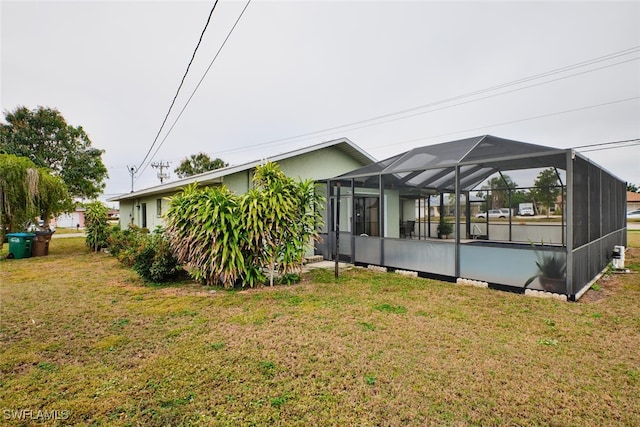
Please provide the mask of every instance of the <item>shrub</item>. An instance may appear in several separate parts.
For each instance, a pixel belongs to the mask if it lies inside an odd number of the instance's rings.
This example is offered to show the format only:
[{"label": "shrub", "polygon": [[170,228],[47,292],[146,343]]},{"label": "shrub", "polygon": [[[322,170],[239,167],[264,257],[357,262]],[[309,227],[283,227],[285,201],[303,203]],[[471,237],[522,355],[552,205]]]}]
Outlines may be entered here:
[{"label": "shrub", "polygon": [[292,282],[301,269],[304,253],[311,240],[319,238],[317,230],[321,222],[320,207],[323,199],[316,191],[315,183],[311,180],[297,182],[285,175],[276,164],[268,163],[256,168],[253,178],[254,188],[242,196],[235,195],[223,186],[198,189],[196,184],[186,187],[183,192],[172,198],[170,207],[166,215],[168,237],[177,257],[188,269],[194,278],[208,285],[222,284],[226,287],[232,287],[238,284],[253,286],[266,280],[263,270],[269,271],[269,281],[273,285],[275,273],[279,273],[286,282]]},{"label": "shrub", "polygon": [[113,227],[108,239],[110,253],[126,266],[131,267],[147,282],[161,283],[174,279],[181,270],[162,228],[157,228],[152,234],[145,228],[132,226],[122,231],[119,227]]},{"label": "shrub", "polygon": [[133,268],[145,281],[152,282],[164,282],[174,278],[178,272],[178,263],[171,250],[171,247],[161,231],[146,235],[141,241],[136,254]]},{"label": "shrub", "polygon": [[107,241],[109,251],[113,256],[117,257],[119,261],[129,267],[132,267],[135,262],[135,257],[140,245],[140,241],[148,232],[148,230],[134,225],[130,225],[129,228],[123,230],[118,226],[114,226],[110,231]]},{"label": "shrub", "polygon": [[86,209],[85,216],[86,237],[85,244],[96,252],[108,246],[107,242],[108,232],[108,208],[99,201],[95,201],[88,204]]}]

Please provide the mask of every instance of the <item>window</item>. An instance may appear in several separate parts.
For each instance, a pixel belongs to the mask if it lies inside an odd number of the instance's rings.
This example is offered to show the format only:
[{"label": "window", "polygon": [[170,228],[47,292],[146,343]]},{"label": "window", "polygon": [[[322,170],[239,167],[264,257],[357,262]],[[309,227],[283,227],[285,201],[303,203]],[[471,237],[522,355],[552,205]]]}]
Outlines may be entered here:
[{"label": "window", "polygon": [[156,202],[156,215],[157,217],[161,217],[162,215],[162,199],[157,199]]}]

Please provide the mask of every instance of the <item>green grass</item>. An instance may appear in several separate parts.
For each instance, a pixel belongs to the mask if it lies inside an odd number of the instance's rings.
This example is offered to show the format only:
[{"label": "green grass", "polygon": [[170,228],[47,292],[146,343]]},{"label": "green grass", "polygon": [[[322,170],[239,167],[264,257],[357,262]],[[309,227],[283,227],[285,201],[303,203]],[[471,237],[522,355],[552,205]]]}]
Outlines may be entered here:
[{"label": "green grass", "polygon": [[[640,274],[606,276],[577,304],[355,269],[344,271],[336,282],[332,270],[315,270],[304,275],[302,283],[290,286],[214,292],[191,282],[159,287],[145,286],[132,271],[122,268],[109,255],[88,253],[81,238],[52,240],[48,257],[0,261],[0,398],[2,410],[57,411],[65,416],[60,425],[303,425],[640,425],[640,359],[637,352],[640,347]],[[640,232],[630,232],[627,264],[640,271]]]}]

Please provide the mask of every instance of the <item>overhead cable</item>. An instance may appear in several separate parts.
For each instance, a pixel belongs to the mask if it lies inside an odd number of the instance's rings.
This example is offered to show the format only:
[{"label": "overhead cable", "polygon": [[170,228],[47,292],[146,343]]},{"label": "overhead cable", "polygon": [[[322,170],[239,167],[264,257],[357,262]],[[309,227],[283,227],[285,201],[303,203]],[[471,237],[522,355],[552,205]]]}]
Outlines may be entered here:
[{"label": "overhead cable", "polygon": [[540,115],[519,119],[471,128],[432,136],[418,138],[395,143],[375,146],[369,148],[382,148],[391,145],[398,146],[424,140],[440,138],[446,136],[474,131],[498,126],[502,126],[536,119],[552,117],[558,115],[597,108],[640,99],[640,95],[635,97],[632,97],[608,102],[582,107],[571,109]]},{"label": "overhead cable", "polygon": [[140,171],[140,167],[144,164],[156,143],[161,133],[173,107],[179,94],[188,73],[193,62],[204,35],[207,29],[211,19],[213,13],[219,0],[215,0],[215,1],[200,36],[191,58],[175,94],[169,108],[159,129],[150,147],[145,156],[136,169]]},{"label": "overhead cable", "polygon": [[230,30],[207,68],[196,86],[187,100],[185,104],[160,143],[151,157],[143,168],[140,174],[144,171],[156,155],[170,134],[197,91],[225,45],[243,15],[251,2],[251,0],[248,0],[246,4]]},{"label": "overhead cable", "polygon": [[538,86],[570,78],[638,60],[640,57],[633,58],[553,79],[465,101],[429,110],[381,121],[379,120],[420,110],[483,94],[500,89],[520,84],[591,65],[623,56],[640,52],[640,45],[631,48],[559,68],[490,87],[440,100],[414,107],[341,125],[289,137],[276,139],[235,149],[222,151],[218,153],[225,153],[243,151],[269,145],[277,145],[282,142],[288,142],[314,136],[325,136],[333,134],[336,130],[351,131],[404,119],[447,109],[503,95]]}]

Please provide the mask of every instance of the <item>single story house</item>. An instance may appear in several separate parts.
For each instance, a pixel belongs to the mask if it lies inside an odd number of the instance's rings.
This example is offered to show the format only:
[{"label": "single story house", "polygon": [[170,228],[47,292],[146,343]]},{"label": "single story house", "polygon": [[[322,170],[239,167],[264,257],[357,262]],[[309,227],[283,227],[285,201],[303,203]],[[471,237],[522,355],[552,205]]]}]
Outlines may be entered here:
[{"label": "single story house", "polygon": [[254,168],[268,160],[277,163],[287,176],[294,178],[319,180],[328,178],[372,163],[376,160],[347,138],[340,138],[293,151],[242,164],[218,169],[160,185],[120,195],[108,200],[120,202],[119,226],[125,229],[131,224],[152,230],[158,226],[164,226],[163,216],[169,208],[168,198],[180,192],[186,186],[193,183],[203,186],[215,186],[224,185],[234,193],[243,194],[250,189]]},{"label": "single story house", "polygon": [[74,211],[61,214],[61,215],[53,219],[52,224],[58,228],[75,228],[78,226],[82,228],[85,226],[85,213],[86,209],[83,207],[76,207]]},{"label": "single story house", "polygon": [[[322,244],[316,250],[327,259],[338,259],[364,266],[370,265],[416,272],[421,276],[471,283],[522,293],[527,289],[552,292],[576,301],[589,287],[591,282],[611,261],[614,245],[626,246],[626,183],[571,149],[558,149],[486,135],[417,148],[326,180],[328,213]],[[513,213],[509,209],[508,219],[476,219],[471,214],[474,195],[488,178],[500,178],[504,184],[503,193],[508,201],[518,188],[532,188],[538,173],[551,168],[557,176],[556,191],[562,195],[562,216],[557,221],[542,224],[530,223],[520,219],[513,221]],[[453,210],[451,216],[443,215],[452,225],[453,232],[438,237],[439,215],[434,221],[430,205],[434,197],[452,202]],[[512,174],[529,179],[525,186],[509,189]],[[426,218],[416,216],[416,212],[429,214]]]},{"label": "single story house", "polygon": [[633,192],[629,191],[627,191],[627,212],[635,210],[640,209],[640,193]]}]

